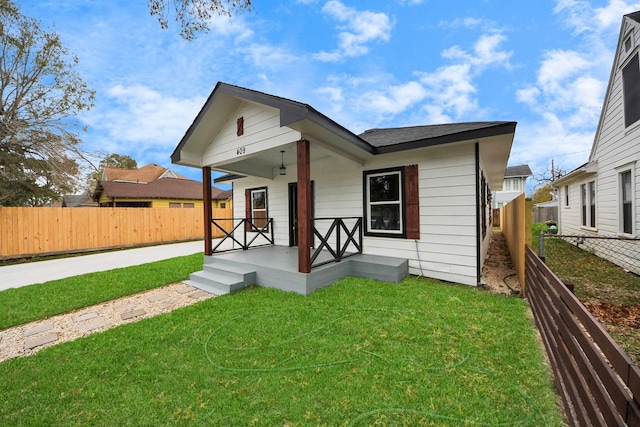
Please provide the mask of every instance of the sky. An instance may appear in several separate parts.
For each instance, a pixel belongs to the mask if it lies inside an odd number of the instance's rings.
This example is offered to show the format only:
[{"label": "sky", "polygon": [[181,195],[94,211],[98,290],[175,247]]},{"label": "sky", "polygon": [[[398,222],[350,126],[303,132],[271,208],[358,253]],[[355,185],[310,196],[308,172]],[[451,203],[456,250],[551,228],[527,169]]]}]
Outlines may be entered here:
[{"label": "sky", "polygon": [[[162,30],[156,18],[150,15],[146,0],[16,0],[23,14],[38,19],[43,27],[57,31],[64,45],[79,58],[77,71],[96,93],[95,106],[78,118],[89,129],[82,136],[84,150],[130,155],[141,166],[154,162],[195,180],[201,180],[201,170],[171,164],[170,156],[218,81],[249,88],[306,103],[358,135],[366,129],[477,121],[514,121],[518,122],[508,165],[529,164],[535,176],[550,174],[551,163],[566,173],[588,161],[608,81],[623,15],[640,9],[640,1],[620,0],[384,0],[254,0],[251,11],[212,20],[210,31],[189,42],[180,37],[178,24],[170,20],[169,29]],[[537,181],[529,179],[528,195]]]}]

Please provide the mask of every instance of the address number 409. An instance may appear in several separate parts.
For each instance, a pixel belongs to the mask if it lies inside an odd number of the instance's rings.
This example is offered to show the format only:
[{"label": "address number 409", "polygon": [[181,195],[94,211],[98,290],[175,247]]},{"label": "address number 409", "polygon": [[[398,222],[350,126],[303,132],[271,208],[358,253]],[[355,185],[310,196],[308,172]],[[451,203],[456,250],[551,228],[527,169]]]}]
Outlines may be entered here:
[{"label": "address number 409", "polygon": [[237,155],[240,155],[245,154],[246,150],[246,147],[242,146],[242,147],[237,148]]}]

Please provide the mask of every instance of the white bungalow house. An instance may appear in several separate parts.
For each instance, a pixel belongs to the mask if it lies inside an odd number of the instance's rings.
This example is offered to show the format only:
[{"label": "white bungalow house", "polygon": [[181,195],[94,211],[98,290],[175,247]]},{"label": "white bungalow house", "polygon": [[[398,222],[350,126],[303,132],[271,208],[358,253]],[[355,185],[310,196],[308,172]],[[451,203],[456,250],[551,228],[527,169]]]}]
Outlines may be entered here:
[{"label": "white bungalow house", "polygon": [[[598,254],[631,271],[640,274],[640,242],[638,238],[640,226],[640,135],[640,11],[623,16],[619,39],[602,110],[588,162],[553,182],[559,196],[559,234],[585,236],[579,243],[592,249]],[[602,242],[616,237],[616,243],[612,242],[605,248]]]},{"label": "white bungalow house", "polygon": [[[304,103],[219,82],[172,155],[172,163],[203,169],[203,183],[211,183],[211,169],[227,174],[217,180],[232,182],[235,230],[216,248],[212,245],[209,226],[205,226],[205,265],[203,271],[192,275],[190,284],[222,293],[250,284],[275,287],[305,294],[348,275],[395,281],[412,274],[475,286],[481,283],[481,271],[491,237],[491,189],[501,188],[516,126],[515,122],[479,122],[368,130],[358,136]],[[206,211],[206,223],[215,222]],[[220,253],[221,249],[245,249]]]}]

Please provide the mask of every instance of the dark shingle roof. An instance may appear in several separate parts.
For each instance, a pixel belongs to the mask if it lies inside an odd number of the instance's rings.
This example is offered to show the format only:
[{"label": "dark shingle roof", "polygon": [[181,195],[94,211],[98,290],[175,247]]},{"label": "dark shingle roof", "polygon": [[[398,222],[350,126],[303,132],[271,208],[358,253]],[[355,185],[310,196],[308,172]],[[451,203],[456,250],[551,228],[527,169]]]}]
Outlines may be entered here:
[{"label": "dark shingle roof", "polygon": [[529,166],[527,165],[519,165],[515,166],[508,166],[505,171],[505,178],[514,177],[531,176],[533,175],[531,170]]},{"label": "dark shingle roof", "polygon": [[376,153],[382,153],[410,149],[466,140],[498,135],[508,132],[515,132],[516,122],[493,121],[489,122],[473,122],[418,126],[396,128],[374,129],[368,130],[358,136],[376,148]]},{"label": "dark shingle roof", "polygon": [[[101,181],[100,186],[109,198],[127,198],[168,199],[177,199],[202,200],[202,183],[195,181],[186,179],[166,178],[163,178],[147,183],[140,183],[105,181]],[[213,187],[212,190],[212,199],[226,199],[231,198],[226,191]],[[95,199],[99,198],[99,195],[93,198]]]}]

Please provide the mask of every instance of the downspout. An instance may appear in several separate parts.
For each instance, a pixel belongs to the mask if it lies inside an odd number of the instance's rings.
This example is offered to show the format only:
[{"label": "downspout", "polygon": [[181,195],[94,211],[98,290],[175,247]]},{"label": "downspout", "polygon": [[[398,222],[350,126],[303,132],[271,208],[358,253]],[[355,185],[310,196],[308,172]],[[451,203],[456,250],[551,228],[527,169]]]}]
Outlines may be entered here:
[{"label": "downspout", "polygon": [[475,181],[476,215],[476,267],[477,281],[476,286],[481,286],[481,228],[480,205],[480,195],[479,191],[480,175],[480,165],[479,142],[475,142]]}]

